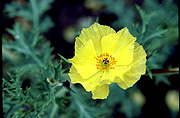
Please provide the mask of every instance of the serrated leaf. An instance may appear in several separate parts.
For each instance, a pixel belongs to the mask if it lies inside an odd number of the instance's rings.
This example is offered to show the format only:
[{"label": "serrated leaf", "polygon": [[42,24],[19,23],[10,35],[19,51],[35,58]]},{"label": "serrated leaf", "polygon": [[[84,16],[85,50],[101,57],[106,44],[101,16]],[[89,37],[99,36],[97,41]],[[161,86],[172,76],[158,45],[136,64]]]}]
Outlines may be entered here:
[{"label": "serrated leaf", "polygon": [[6,31],[8,31],[11,35],[16,36],[17,34],[14,30],[7,28]]},{"label": "serrated leaf", "polygon": [[50,10],[50,6],[51,4],[54,0],[39,0],[38,3],[39,12],[40,16],[45,13],[49,8]]},{"label": "serrated leaf", "polygon": [[69,73],[70,69],[71,68],[68,68],[64,70],[63,73]]},{"label": "serrated leaf", "polygon": [[49,16],[48,16],[42,20],[39,27],[40,28],[39,31],[41,33],[47,32],[48,30],[54,26],[54,24]]},{"label": "serrated leaf", "polygon": [[155,30],[157,29],[155,29],[151,34],[143,39],[144,41],[145,42],[151,39],[156,37],[160,37],[160,36],[168,31],[169,30],[164,29],[166,30],[160,29]]},{"label": "serrated leaf", "polygon": [[152,79],[152,73],[148,67],[146,69],[150,78]]},{"label": "serrated leaf", "polygon": [[157,85],[161,82],[162,82],[168,85],[171,85],[170,81],[168,80],[168,76],[162,75],[156,75],[155,80],[155,84],[157,84]]},{"label": "serrated leaf", "polygon": [[146,32],[146,26],[148,25],[151,18],[157,14],[154,12],[150,13],[152,14],[146,14],[137,4],[136,6],[137,10],[138,10],[142,20],[142,31],[141,32],[142,34]]},{"label": "serrated leaf", "polygon": [[44,104],[42,107],[38,109],[39,113],[38,111],[38,117],[41,117],[39,116],[44,114],[44,110],[45,106]]},{"label": "serrated leaf", "polygon": [[12,79],[9,81],[15,82],[15,76],[8,72],[7,71],[8,76]]},{"label": "serrated leaf", "polygon": [[6,87],[11,87],[12,84],[7,81],[7,80],[3,78],[3,85],[2,83],[4,89],[4,85],[8,86]]},{"label": "serrated leaf", "polygon": [[18,17],[16,16],[21,17],[22,17],[28,20],[32,20],[32,14],[29,10],[22,7],[22,5],[20,5],[15,2],[14,2],[10,4],[8,4],[5,6],[5,10],[3,11],[7,12],[8,16],[11,18]]},{"label": "serrated leaf", "polygon": [[15,93],[11,91],[7,88],[4,88],[3,90],[8,92],[11,96],[16,96],[16,93]]},{"label": "serrated leaf", "polygon": [[55,103],[55,102],[54,89],[52,87],[49,93],[49,97],[50,99],[53,103],[54,105]]},{"label": "serrated leaf", "polygon": [[63,63],[65,63],[69,65],[70,66],[73,64],[66,59],[66,58],[59,54],[58,54],[61,58],[63,61]]},{"label": "serrated leaf", "polygon": [[61,76],[62,63],[62,61],[60,61],[60,63],[56,66],[58,67],[53,67],[55,74],[54,72],[54,77],[55,79],[59,79]]},{"label": "serrated leaf", "polygon": [[17,105],[12,106],[8,112],[9,113],[5,114],[5,118],[10,118],[12,114],[14,114],[16,110],[20,108],[21,105],[19,104],[15,104]]}]

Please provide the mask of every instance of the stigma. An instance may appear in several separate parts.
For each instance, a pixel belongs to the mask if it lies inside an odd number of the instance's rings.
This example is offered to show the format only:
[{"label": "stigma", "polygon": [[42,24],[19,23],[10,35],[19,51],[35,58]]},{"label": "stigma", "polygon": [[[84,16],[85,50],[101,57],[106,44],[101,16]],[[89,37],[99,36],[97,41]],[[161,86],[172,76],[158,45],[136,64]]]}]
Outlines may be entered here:
[{"label": "stigma", "polygon": [[108,64],[109,62],[110,61],[106,58],[104,58],[103,62],[104,64]]}]

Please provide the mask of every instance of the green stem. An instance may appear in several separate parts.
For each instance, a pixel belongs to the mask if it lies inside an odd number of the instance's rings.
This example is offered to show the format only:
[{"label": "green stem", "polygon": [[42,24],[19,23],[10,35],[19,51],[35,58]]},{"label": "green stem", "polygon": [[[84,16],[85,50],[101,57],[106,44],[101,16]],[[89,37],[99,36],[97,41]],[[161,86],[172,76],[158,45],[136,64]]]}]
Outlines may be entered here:
[{"label": "green stem", "polygon": [[[82,97],[80,94],[76,94],[71,92],[71,94],[74,99],[75,104],[76,104],[79,109],[81,114],[85,116],[87,118],[92,118],[88,112],[87,111],[84,105],[84,102],[83,104],[81,98],[82,100],[81,96]],[[76,91],[78,91],[77,88]],[[75,90],[75,87],[74,88]]]},{"label": "green stem", "polygon": [[39,11],[38,7],[37,2],[36,0],[30,0],[32,8],[33,16],[33,24],[34,36],[32,44],[32,47],[34,47],[37,43],[39,35],[39,29],[38,28],[39,24],[39,20],[40,14],[39,16]]},{"label": "green stem", "polygon": [[39,13],[38,6],[36,0],[30,0],[32,8],[33,14],[33,29],[36,29],[38,27],[39,21]]},{"label": "green stem", "polygon": [[79,113],[85,114],[83,115],[87,118],[91,118],[91,117],[85,109],[84,107],[79,100],[79,99],[76,98],[76,101],[75,101],[77,105],[78,106],[80,111],[82,111]]},{"label": "green stem", "polygon": [[40,59],[36,56],[35,57],[34,52],[33,54],[31,50],[30,52],[30,55],[39,65],[45,69],[46,69],[44,65]]},{"label": "green stem", "polygon": [[[45,69],[45,67],[39,58],[37,57],[36,56],[32,51],[28,45],[24,42],[24,38],[25,40],[24,35],[20,32],[20,28],[21,27],[17,26],[18,30],[17,28],[17,32],[21,37],[18,38],[18,40],[25,51],[23,52],[26,54],[30,55],[39,65]],[[31,0],[31,4],[33,5],[37,3],[33,0]],[[34,23],[33,24],[37,21],[33,21]],[[35,12],[34,9],[33,11]],[[34,40],[33,41],[34,43]]]},{"label": "green stem", "polygon": [[50,113],[50,118],[55,118],[55,115],[58,108],[58,105],[55,103],[52,104],[52,109]]}]

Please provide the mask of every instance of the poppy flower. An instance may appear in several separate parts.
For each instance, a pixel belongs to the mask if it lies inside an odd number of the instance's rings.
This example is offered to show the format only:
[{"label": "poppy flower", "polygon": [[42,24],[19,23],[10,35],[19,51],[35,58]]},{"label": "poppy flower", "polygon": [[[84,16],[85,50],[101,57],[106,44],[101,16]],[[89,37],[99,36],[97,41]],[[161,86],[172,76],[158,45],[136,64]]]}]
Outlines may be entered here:
[{"label": "poppy flower", "polygon": [[109,93],[109,85],[112,83],[117,83],[121,88],[126,89],[133,86],[140,78],[146,71],[146,53],[142,46],[135,42],[136,38],[132,36],[126,27],[117,32],[113,29],[107,26],[102,25],[95,23],[88,28],[82,30],[80,35],[76,38],[75,45],[75,55],[72,59],[68,59],[72,64],[69,74],[72,83],[80,83],[84,87],[86,91],[90,92],[91,90],[93,99],[106,99]]}]

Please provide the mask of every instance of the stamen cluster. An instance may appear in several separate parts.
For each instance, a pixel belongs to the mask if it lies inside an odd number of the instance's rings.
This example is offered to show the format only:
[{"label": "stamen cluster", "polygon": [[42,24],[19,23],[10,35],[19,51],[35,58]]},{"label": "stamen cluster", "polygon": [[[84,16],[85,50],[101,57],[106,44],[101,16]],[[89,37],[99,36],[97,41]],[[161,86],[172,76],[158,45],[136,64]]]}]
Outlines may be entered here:
[{"label": "stamen cluster", "polygon": [[96,61],[97,59],[97,64],[96,65],[98,70],[99,68],[100,72],[103,72],[104,74],[105,69],[108,73],[109,69],[115,69],[114,65],[116,65],[116,61],[117,62],[113,56],[108,54],[109,53],[104,53],[100,54],[100,56],[97,56]]}]

